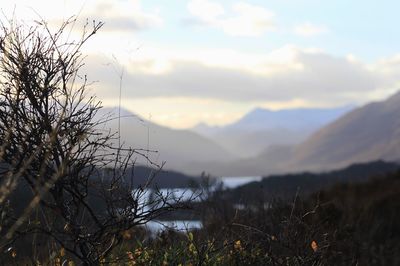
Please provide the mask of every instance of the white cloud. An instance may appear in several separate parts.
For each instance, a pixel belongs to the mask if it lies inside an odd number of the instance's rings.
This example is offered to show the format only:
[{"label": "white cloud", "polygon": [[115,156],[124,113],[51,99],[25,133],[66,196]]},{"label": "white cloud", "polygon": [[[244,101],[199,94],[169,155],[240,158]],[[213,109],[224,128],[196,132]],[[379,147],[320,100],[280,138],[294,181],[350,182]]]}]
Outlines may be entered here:
[{"label": "white cloud", "polygon": [[[155,121],[177,127],[186,127],[202,121],[206,121],[217,124],[224,124],[232,121],[255,106],[270,108],[318,107],[330,107],[349,104],[360,104],[385,98],[400,88],[400,56],[395,56],[381,60],[373,64],[366,64],[352,56],[342,57],[334,57],[324,52],[313,49],[302,49],[289,45],[266,54],[246,54],[231,50],[221,51],[183,51],[179,55],[175,51],[145,50],[141,57],[126,63],[126,70],[123,80],[123,104],[142,115],[154,114]],[[110,105],[116,104],[119,78],[111,68],[104,65],[111,59],[89,56],[86,64],[88,77],[99,81],[94,87],[94,93]],[[219,119],[216,114],[222,115]],[[231,62],[238,60],[236,64]]]},{"label": "white cloud", "polygon": [[84,0],[86,1],[76,0],[54,1],[36,0],[34,3],[29,0],[15,0],[14,2],[5,2],[1,8],[0,20],[5,21],[13,16],[15,8],[15,18],[29,25],[37,25],[33,22],[42,20],[46,21],[51,31],[56,32],[66,20],[74,16],[78,19],[64,30],[65,41],[68,41],[80,39],[82,34],[84,25],[88,22],[89,30],[92,24],[92,20],[105,23],[97,35],[87,42],[82,49],[84,53],[96,53],[114,55],[120,60],[123,61],[127,54],[134,54],[143,42],[138,37],[137,32],[155,28],[162,27],[164,22],[157,6],[150,8],[144,8],[142,5],[143,1],[137,0]]},{"label": "white cloud", "polygon": [[38,0],[34,2],[27,0],[14,0],[16,1],[2,3],[2,10],[4,14],[13,14],[14,10],[17,19],[24,19],[25,21],[34,20],[38,20],[40,15],[44,20],[49,22],[53,25],[59,26],[62,21],[72,16],[78,16],[82,21],[87,18],[91,21],[93,19],[106,22],[104,30],[117,31],[135,31],[162,26],[163,20],[156,10],[148,11],[143,9],[139,0],[113,1],[115,0],[88,0],[84,1],[78,0],[67,0],[60,3],[60,1],[54,1]]},{"label": "white cloud", "polygon": [[188,3],[188,9],[191,14],[203,21],[211,23],[216,21],[217,18],[225,13],[223,6],[218,3],[213,2],[205,0],[193,0]]},{"label": "white cloud", "polygon": [[[293,46],[287,46],[266,55],[251,54],[247,55],[232,51],[225,51],[225,56],[218,58],[214,58],[216,64],[205,64],[208,56],[217,55],[220,51],[204,51],[202,55],[186,57],[175,57],[171,54],[164,54],[161,62],[157,58],[161,53],[154,55],[154,59],[144,57],[130,63],[124,78],[124,84],[130,84],[123,93],[126,99],[159,97],[164,98],[177,97],[211,99],[217,99],[221,101],[249,103],[262,102],[289,103],[306,103],[310,106],[329,106],[364,102],[378,95],[377,91],[381,91],[381,97],[388,96],[388,88],[400,80],[400,71],[394,76],[386,76],[363,63],[345,58],[337,57],[318,51],[300,49]],[[103,98],[114,99],[116,94],[111,87],[116,89],[117,77],[109,76],[110,70],[105,68],[98,58],[93,58],[87,64],[94,72],[100,81],[97,93]],[[151,70],[162,62],[169,66],[159,72]],[[236,55],[239,60],[237,64],[231,64],[231,60],[236,59]],[[229,53],[234,59],[229,59]],[[193,50],[191,54],[196,54]]]},{"label": "white cloud", "polygon": [[[245,52],[241,52],[231,49],[205,49],[200,47],[189,49],[182,49],[170,48],[166,49],[161,46],[157,46],[145,44],[136,52],[120,58],[120,63],[126,65],[129,71],[151,75],[167,75],[175,70],[176,64],[191,64],[209,68],[244,72],[252,75],[259,76],[270,77],[293,70],[301,70],[304,66],[296,59],[299,49],[292,45],[287,45],[273,51],[265,54]],[[318,50],[309,49],[305,49],[304,52],[313,53],[318,52]],[[104,60],[111,62],[112,58]]]},{"label": "white cloud", "polygon": [[328,32],[328,29],[324,26],[315,25],[310,23],[303,23],[305,24],[298,25],[294,27],[294,33],[300,36],[307,37],[313,36]]},{"label": "white cloud", "polygon": [[373,73],[378,73],[379,77],[379,87],[375,91],[371,92],[371,99],[382,98],[388,95],[399,91],[400,87],[400,54],[396,54],[390,57],[380,59],[376,63],[368,65],[368,67]]},{"label": "white cloud", "polygon": [[116,31],[133,31],[146,29],[150,28],[159,27],[163,25],[163,21],[159,14],[155,11],[151,12],[144,11],[141,5],[139,0],[121,1],[116,6],[115,1],[107,0],[103,0],[99,1],[97,0],[93,13],[86,14],[91,17],[99,17],[101,20],[106,22],[105,30]]},{"label": "white cloud", "polygon": [[205,0],[193,0],[188,3],[188,9],[189,11],[201,25],[217,28],[232,36],[259,36],[268,31],[274,30],[275,28],[273,20],[274,14],[270,11],[262,7],[243,2],[238,2],[232,6],[232,12],[228,14],[223,6],[216,2]]}]

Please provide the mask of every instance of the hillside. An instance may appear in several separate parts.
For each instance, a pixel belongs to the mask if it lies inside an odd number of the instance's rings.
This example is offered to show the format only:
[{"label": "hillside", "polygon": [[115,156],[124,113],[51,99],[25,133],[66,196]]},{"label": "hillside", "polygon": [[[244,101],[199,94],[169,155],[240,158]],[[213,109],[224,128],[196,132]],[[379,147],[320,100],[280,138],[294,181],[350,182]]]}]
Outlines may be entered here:
[{"label": "hillside", "polygon": [[376,161],[360,164],[354,164],[344,168],[328,172],[314,173],[308,172],[267,176],[262,181],[249,183],[233,190],[231,195],[233,199],[245,201],[264,200],[268,201],[275,198],[286,199],[291,199],[297,194],[302,196],[306,196],[339,183],[355,183],[367,181],[369,178],[383,176],[389,173],[394,173],[400,169],[400,165],[381,161]]},{"label": "hillside", "polygon": [[[220,162],[224,162],[235,159],[235,156],[230,153],[216,143],[196,133],[186,130],[177,130],[162,126],[156,124],[145,120],[124,109],[121,112],[121,140],[126,146],[141,149],[156,151],[157,152],[150,152],[142,151],[145,155],[150,157],[153,162],[160,164],[165,161],[164,169],[173,169],[197,175],[202,171],[193,170],[192,163]],[[113,117],[116,118],[118,113],[118,108],[105,108],[98,116],[103,116],[109,114]],[[118,119],[114,119],[105,125],[105,128],[116,132],[118,129]],[[138,155],[138,163],[147,165],[146,160]]]},{"label": "hillside", "polygon": [[342,166],[357,162],[364,162],[381,159],[391,161],[397,161],[400,157],[400,92],[384,101],[371,103],[355,110],[349,113],[313,134],[310,138],[295,149],[292,166],[296,169],[328,169]]},{"label": "hillside", "polygon": [[199,176],[190,176],[174,171],[159,170],[152,168],[141,166],[136,166],[131,170],[126,171],[129,173],[132,173],[132,179],[135,186],[144,186],[150,179],[151,181],[150,186],[160,188],[160,189],[165,188],[186,188],[195,180],[201,179]]}]

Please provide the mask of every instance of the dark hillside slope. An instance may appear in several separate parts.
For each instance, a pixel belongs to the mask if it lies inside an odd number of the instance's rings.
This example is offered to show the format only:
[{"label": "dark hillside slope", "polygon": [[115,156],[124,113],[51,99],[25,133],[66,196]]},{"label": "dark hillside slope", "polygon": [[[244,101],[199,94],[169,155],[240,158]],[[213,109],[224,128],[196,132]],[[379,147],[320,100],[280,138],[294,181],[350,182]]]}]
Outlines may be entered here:
[{"label": "dark hillside slope", "polygon": [[146,184],[151,178],[151,187],[164,188],[187,188],[195,180],[201,179],[199,176],[191,176],[183,174],[179,172],[167,170],[159,170],[148,167],[142,166],[134,166],[133,171],[129,171],[132,175],[132,179],[134,183],[134,187]]},{"label": "dark hillside slope", "polygon": [[315,173],[307,172],[295,174],[279,175],[268,176],[259,182],[253,182],[240,187],[232,191],[232,197],[238,200],[249,201],[260,200],[260,199],[269,201],[269,200],[278,198],[285,199],[292,199],[297,193],[301,196],[309,195],[321,189],[327,188],[338,183],[351,183],[367,181],[370,177],[383,176],[388,173],[393,173],[400,169],[400,165],[393,163],[389,163],[381,161],[377,161],[375,162],[352,165],[343,169],[329,172],[319,173]]}]

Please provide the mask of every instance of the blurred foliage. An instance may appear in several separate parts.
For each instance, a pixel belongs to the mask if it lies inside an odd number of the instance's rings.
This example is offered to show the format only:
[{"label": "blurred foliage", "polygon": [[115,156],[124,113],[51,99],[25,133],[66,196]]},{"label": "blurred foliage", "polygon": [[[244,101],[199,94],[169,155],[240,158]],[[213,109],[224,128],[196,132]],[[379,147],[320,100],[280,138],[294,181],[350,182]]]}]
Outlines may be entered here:
[{"label": "blurred foliage", "polygon": [[[257,201],[248,202],[238,209],[226,194],[218,190],[213,192],[208,199],[201,203],[195,203],[195,207],[204,224],[204,228],[184,233],[166,230],[151,239],[144,229],[136,228],[123,233],[124,241],[108,256],[101,260],[101,265],[400,265],[400,171],[390,174],[380,175],[365,182],[351,183],[339,183],[306,196],[300,196],[298,192],[290,198],[278,199],[269,202]],[[65,250],[61,250],[40,265],[52,262],[56,265],[74,265]],[[20,257],[19,249],[6,253],[9,262],[15,261],[24,262],[29,265],[33,264],[29,259]]]},{"label": "blurred foliage", "polygon": [[137,239],[126,240],[119,256],[126,256],[128,265],[400,265],[400,172],[377,177],[363,183],[341,183],[303,198],[297,195],[290,200],[276,200],[267,205],[261,202],[251,204],[240,210],[236,209],[223,198],[216,196],[210,201],[206,202],[205,210],[203,214],[204,228],[185,234],[169,231],[162,232],[156,239],[147,239],[143,244]]}]

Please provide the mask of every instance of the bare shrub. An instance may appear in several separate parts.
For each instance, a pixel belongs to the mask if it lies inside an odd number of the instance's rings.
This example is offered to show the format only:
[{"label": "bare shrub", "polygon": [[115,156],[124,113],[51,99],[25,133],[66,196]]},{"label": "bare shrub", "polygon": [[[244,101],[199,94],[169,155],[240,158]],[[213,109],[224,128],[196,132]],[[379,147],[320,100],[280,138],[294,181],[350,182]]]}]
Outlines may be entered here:
[{"label": "bare shrub", "polygon": [[[87,23],[83,29],[81,38],[77,40],[64,40],[77,20],[73,18],[64,22],[57,31],[52,32],[45,21],[39,21],[36,25],[30,26],[11,20],[1,24],[0,43],[0,154],[1,160],[0,209],[4,217],[1,221],[0,236],[0,251],[3,257],[26,239],[50,247],[47,254],[40,254],[35,245],[27,255],[34,261],[44,258],[48,260],[54,259],[61,249],[74,259],[78,259],[86,265],[93,265],[105,260],[112,250],[123,240],[124,232],[155,218],[159,215],[177,207],[165,196],[161,195],[149,203],[143,202],[145,187],[132,192],[135,185],[129,172],[132,168],[135,156],[141,153],[132,149],[112,145],[117,135],[99,129],[108,118],[96,119],[96,115],[102,104],[93,96],[88,96],[88,78],[79,74],[84,63],[81,48],[103,26],[102,22]],[[14,206],[14,210],[10,210],[9,206]],[[14,252],[12,257],[18,256]]]}]

